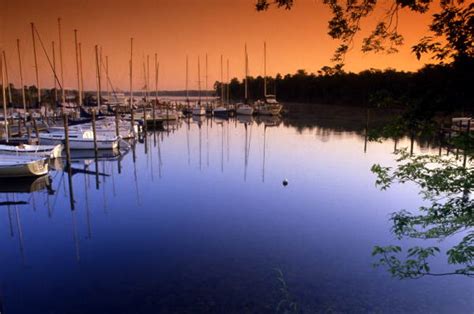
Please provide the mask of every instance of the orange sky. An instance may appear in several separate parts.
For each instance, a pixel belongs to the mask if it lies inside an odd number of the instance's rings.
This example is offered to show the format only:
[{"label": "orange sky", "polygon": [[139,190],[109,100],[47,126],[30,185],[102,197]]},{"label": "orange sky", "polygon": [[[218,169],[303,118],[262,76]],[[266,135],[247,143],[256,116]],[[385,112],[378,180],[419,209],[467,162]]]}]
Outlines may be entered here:
[{"label": "orange sky", "polygon": [[[45,44],[51,50],[51,41],[58,41],[57,18],[62,17],[65,86],[69,88],[77,88],[73,29],[77,27],[83,50],[85,89],[95,89],[94,44],[103,46],[103,54],[109,56],[111,82],[121,89],[128,90],[128,66],[130,37],[135,37],[134,58],[134,89],[143,87],[143,61],[146,55],[150,55],[150,77],[154,79],[153,70],[154,52],[158,53],[160,64],[160,89],[185,89],[185,55],[190,55],[190,88],[197,88],[197,56],[201,56],[202,85],[204,89],[204,55],[208,52],[209,64],[209,89],[220,76],[220,53],[230,60],[230,76],[242,77],[244,73],[244,43],[248,45],[250,75],[256,76],[263,73],[263,41],[267,40],[268,62],[267,75],[292,73],[303,68],[310,72],[315,72],[328,63],[337,44],[327,36],[328,9],[318,0],[296,0],[292,11],[272,9],[266,12],[255,12],[253,0],[25,0],[0,0],[0,48],[6,51],[10,79],[15,85],[19,85],[18,60],[16,49],[16,38],[21,38],[23,69],[26,84],[34,84],[34,66],[30,22],[35,22]],[[387,55],[362,54],[356,45],[346,59],[346,70],[357,71],[369,68],[393,68],[405,70],[416,70],[429,60],[417,61],[409,49],[421,36],[426,35],[430,16],[404,12],[400,16],[400,30],[405,36],[405,45],[397,55]],[[42,50],[38,46],[41,86],[53,86],[53,77]],[[378,20],[373,17],[361,26],[369,29]]]}]

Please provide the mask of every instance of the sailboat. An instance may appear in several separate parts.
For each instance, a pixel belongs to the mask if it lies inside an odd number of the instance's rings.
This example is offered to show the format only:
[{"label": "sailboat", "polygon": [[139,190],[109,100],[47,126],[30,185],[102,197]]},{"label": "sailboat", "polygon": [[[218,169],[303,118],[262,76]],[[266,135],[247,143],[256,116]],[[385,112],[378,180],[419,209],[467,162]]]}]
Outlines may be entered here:
[{"label": "sailboat", "polygon": [[279,115],[282,109],[282,105],[278,103],[277,99],[276,101],[276,96],[274,95],[267,94],[266,73],[266,42],[264,42],[264,100],[262,101],[257,101],[256,103],[257,113],[260,115],[270,115],[274,116]]},{"label": "sailboat", "polygon": [[0,158],[0,177],[4,178],[19,177],[24,177],[39,176],[44,175],[48,173],[48,166],[47,159],[42,157],[28,156],[18,156],[2,155]]},{"label": "sailboat", "polygon": [[[96,133],[100,136],[105,136],[112,137],[116,135],[116,130],[115,119],[108,117],[105,118],[96,122]],[[139,125],[135,124],[132,130],[130,123],[120,120],[119,119],[118,124],[119,136],[123,139],[129,139],[133,138],[138,131],[138,126]],[[68,130],[78,132],[85,130],[92,130],[92,125],[89,121],[88,123],[84,123],[75,125],[70,125]],[[48,132],[64,133],[64,127],[60,125],[53,125],[48,127]]]},{"label": "sailboat", "polygon": [[[69,144],[71,150],[77,150],[88,149],[92,150],[95,149],[94,138],[92,130],[70,130],[69,135]],[[97,149],[102,150],[102,149],[109,150],[117,149],[120,141],[122,137],[104,135],[96,134],[96,139]],[[52,132],[48,133],[39,133],[39,140],[41,144],[48,145],[52,145],[63,144],[65,141],[65,136],[64,132]]]},{"label": "sailboat", "polygon": [[30,155],[50,158],[52,159],[61,157],[62,151],[64,146],[60,144],[56,145],[38,145],[20,144],[16,145],[16,144],[12,145],[0,144],[0,153],[4,154],[17,155]]},{"label": "sailboat", "polygon": [[193,116],[204,116],[206,113],[205,107],[201,106],[201,90],[200,71],[200,59],[198,56],[198,85],[199,95],[199,99],[195,107],[193,108],[192,113]]},{"label": "sailboat", "polygon": [[237,115],[245,115],[249,116],[253,115],[254,111],[254,108],[248,104],[248,58],[247,47],[245,44],[245,103],[243,104],[237,104],[237,109],[236,111]]},{"label": "sailboat", "polygon": [[224,92],[223,73],[223,57],[221,54],[221,87],[220,85],[221,91],[221,102],[219,106],[213,109],[213,114],[216,116],[224,117],[228,117],[229,113],[228,107],[224,106]]},{"label": "sailboat", "polygon": [[186,115],[192,114],[192,111],[190,107],[189,93],[188,86],[188,57],[186,54],[186,79],[185,83],[186,95],[186,100],[185,98],[186,105],[184,109],[182,109],[182,113],[185,115]]}]

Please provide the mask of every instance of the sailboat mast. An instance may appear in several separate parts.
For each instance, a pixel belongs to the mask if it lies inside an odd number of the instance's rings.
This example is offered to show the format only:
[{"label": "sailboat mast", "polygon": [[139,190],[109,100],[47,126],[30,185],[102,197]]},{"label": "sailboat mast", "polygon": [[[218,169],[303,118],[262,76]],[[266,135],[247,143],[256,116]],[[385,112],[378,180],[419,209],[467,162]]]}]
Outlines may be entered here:
[{"label": "sailboat mast", "polygon": [[188,95],[189,97],[188,90],[188,55],[186,55],[186,80],[185,84],[186,92],[186,101],[188,104],[189,106],[189,102]]},{"label": "sailboat mast", "polygon": [[198,99],[198,103],[200,106],[201,102],[201,85],[200,76],[201,78],[200,69],[200,58],[198,55],[198,92],[199,90]]},{"label": "sailboat mast", "polygon": [[6,58],[6,54],[4,49],[2,52],[4,63],[6,83],[7,87],[9,103],[12,104],[12,96],[10,84],[8,72],[8,68]]},{"label": "sailboat mast", "polygon": [[34,27],[35,29],[34,23],[31,23],[32,39],[33,45],[33,49],[35,68],[36,85],[38,92],[38,103],[40,106],[41,102],[41,90],[39,76],[38,64],[37,60],[36,45]]},{"label": "sailboat mast", "polygon": [[79,57],[80,75],[80,91],[79,91],[81,95],[82,99],[84,99],[84,91],[83,76],[82,59],[82,46],[80,42],[78,44],[79,53]]},{"label": "sailboat mast", "polygon": [[149,55],[147,55],[147,68],[146,72],[147,80],[146,90],[147,94],[147,105],[149,101],[149,84],[150,80],[149,73]]},{"label": "sailboat mast", "polygon": [[81,91],[80,68],[79,55],[78,46],[77,33],[77,29],[74,30],[75,44],[76,62],[77,79],[78,91],[79,106],[82,106],[82,96]]},{"label": "sailboat mast", "polygon": [[52,54],[53,72],[54,92],[54,100],[56,104],[57,102],[58,96],[57,89],[56,74],[56,62],[55,47],[55,43],[56,42],[52,41]]},{"label": "sailboat mast", "polygon": [[221,89],[221,102],[223,105],[224,101],[224,90],[223,73],[223,57],[221,54],[220,63],[221,81],[220,87]]},{"label": "sailboat mast", "polygon": [[109,85],[110,81],[109,76],[109,67],[108,56],[105,56],[105,60],[106,60],[105,64],[106,78],[106,85],[107,99],[110,100],[110,92]]},{"label": "sailboat mast", "polygon": [[62,95],[62,101],[64,104],[65,100],[65,96],[63,68],[63,61],[62,46],[62,42],[61,23],[61,18],[58,18],[58,26],[59,44],[60,64],[61,81]]},{"label": "sailboat mast", "polygon": [[226,72],[226,81],[227,85],[226,83],[227,89],[226,87],[227,96],[226,94],[227,98],[227,103],[230,103],[230,92],[229,75],[229,59],[227,59],[227,62],[226,67],[227,65]]},{"label": "sailboat mast", "polygon": [[[102,71],[102,67],[104,67],[104,62],[102,58],[102,46],[99,46],[99,82],[102,82]],[[101,97],[102,95],[102,83],[101,83],[100,88],[101,86],[100,92],[101,90]]]},{"label": "sailboat mast", "polygon": [[247,105],[248,101],[248,57],[247,50],[247,46],[245,43],[245,102]]},{"label": "sailboat mast", "polygon": [[266,81],[267,77],[266,70],[266,42],[264,42],[264,97],[268,96],[267,95],[267,86]]},{"label": "sailboat mast", "polygon": [[207,93],[208,90],[208,56],[206,52],[205,59],[205,89]]},{"label": "sailboat mast", "polygon": [[159,64],[157,60],[157,53],[155,53],[155,101],[157,106],[158,104],[158,80]]},{"label": "sailboat mast", "polygon": [[97,107],[98,111],[100,109],[101,101],[100,102],[101,94],[101,83],[100,66],[99,61],[100,63],[99,56],[99,49],[98,45],[95,45],[96,64],[97,76]]},{"label": "sailboat mast", "polygon": [[129,63],[130,71],[130,109],[132,109],[133,105],[133,81],[132,77],[133,71],[133,38],[131,38],[130,41],[130,59]]},{"label": "sailboat mast", "polygon": [[20,47],[20,41],[21,40],[17,39],[17,46],[19,65],[20,82],[22,93],[22,100],[23,108],[25,112],[25,117],[26,115],[26,97],[25,92],[23,79],[22,64],[21,54]]},{"label": "sailboat mast", "polygon": [[6,137],[7,142],[9,137],[8,131],[10,129],[8,128],[7,109],[6,96],[5,85],[5,81],[3,69],[3,61],[1,57],[0,60],[0,72],[2,87],[3,105],[4,125]]},{"label": "sailboat mast", "polygon": [[146,62],[147,61],[143,60],[143,71],[145,87],[144,89],[145,91],[145,102],[147,105],[148,101],[148,88],[147,73]]}]

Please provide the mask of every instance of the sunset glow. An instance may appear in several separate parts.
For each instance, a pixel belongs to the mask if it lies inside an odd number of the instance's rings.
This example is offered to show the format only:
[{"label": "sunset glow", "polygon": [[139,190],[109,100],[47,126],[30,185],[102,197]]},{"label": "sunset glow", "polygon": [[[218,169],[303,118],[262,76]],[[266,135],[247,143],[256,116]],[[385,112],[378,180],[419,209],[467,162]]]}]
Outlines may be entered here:
[{"label": "sunset glow", "polygon": [[[139,90],[143,85],[143,62],[148,54],[152,60],[157,52],[160,64],[160,90],[178,90],[184,88],[186,54],[190,59],[190,88],[197,88],[197,56],[201,57],[203,67],[201,81],[205,82],[204,57],[208,53],[208,89],[220,76],[220,54],[230,61],[230,76],[242,78],[244,71],[244,43],[248,44],[250,76],[263,75],[263,42],[267,41],[268,53],[268,75],[293,73],[300,68],[313,73],[329,63],[337,42],[327,36],[327,23],[330,13],[320,1],[304,0],[297,1],[292,11],[271,9],[266,12],[255,12],[254,0],[207,0],[203,1],[185,0],[136,1],[112,0],[91,1],[55,0],[3,0],[1,5],[0,30],[0,47],[6,51],[10,81],[18,87],[19,83],[16,39],[20,38],[21,42],[25,81],[27,85],[34,84],[34,68],[30,22],[35,23],[47,48],[51,54],[51,41],[58,42],[57,16],[62,18],[65,86],[69,88],[76,88],[76,73],[73,29],[77,29],[83,52],[85,89],[95,89],[94,45],[102,46],[104,56],[109,56],[111,80],[116,87],[124,90],[128,89],[128,62],[130,51],[130,37],[134,37],[134,89]],[[356,43],[346,60],[346,70],[356,72],[371,68],[392,68],[409,71],[418,69],[430,60],[426,58],[419,62],[409,49],[421,37],[427,34],[430,14],[421,15],[402,11],[400,17],[400,31],[405,37],[405,44],[397,55],[365,55],[360,52],[360,39],[366,32],[358,35]],[[38,57],[40,64],[40,79],[42,87],[52,87],[53,77],[42,50],[38,47]],[[362,24],[363,30],[370,29],[382,12],[376,12],[373,17]]]}]

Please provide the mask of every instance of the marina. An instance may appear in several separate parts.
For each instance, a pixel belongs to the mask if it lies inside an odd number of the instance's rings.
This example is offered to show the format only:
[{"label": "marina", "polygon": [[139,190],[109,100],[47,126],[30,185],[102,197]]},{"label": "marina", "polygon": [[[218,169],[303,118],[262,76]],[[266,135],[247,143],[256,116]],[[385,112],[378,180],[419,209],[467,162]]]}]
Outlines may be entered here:
[{"label": "marina", "polygon": [[3,2],[0,11],[0,271],[0,314],[153,314],[228,314],[399,313],[473,314],[474,310],[474,119],[474,91],[470,85],[474,64],[473,36],[474,4],[462,1],[448,2],[257,0],[253,1],[181,0],[99,0],[95,1],[19,0]]}]

